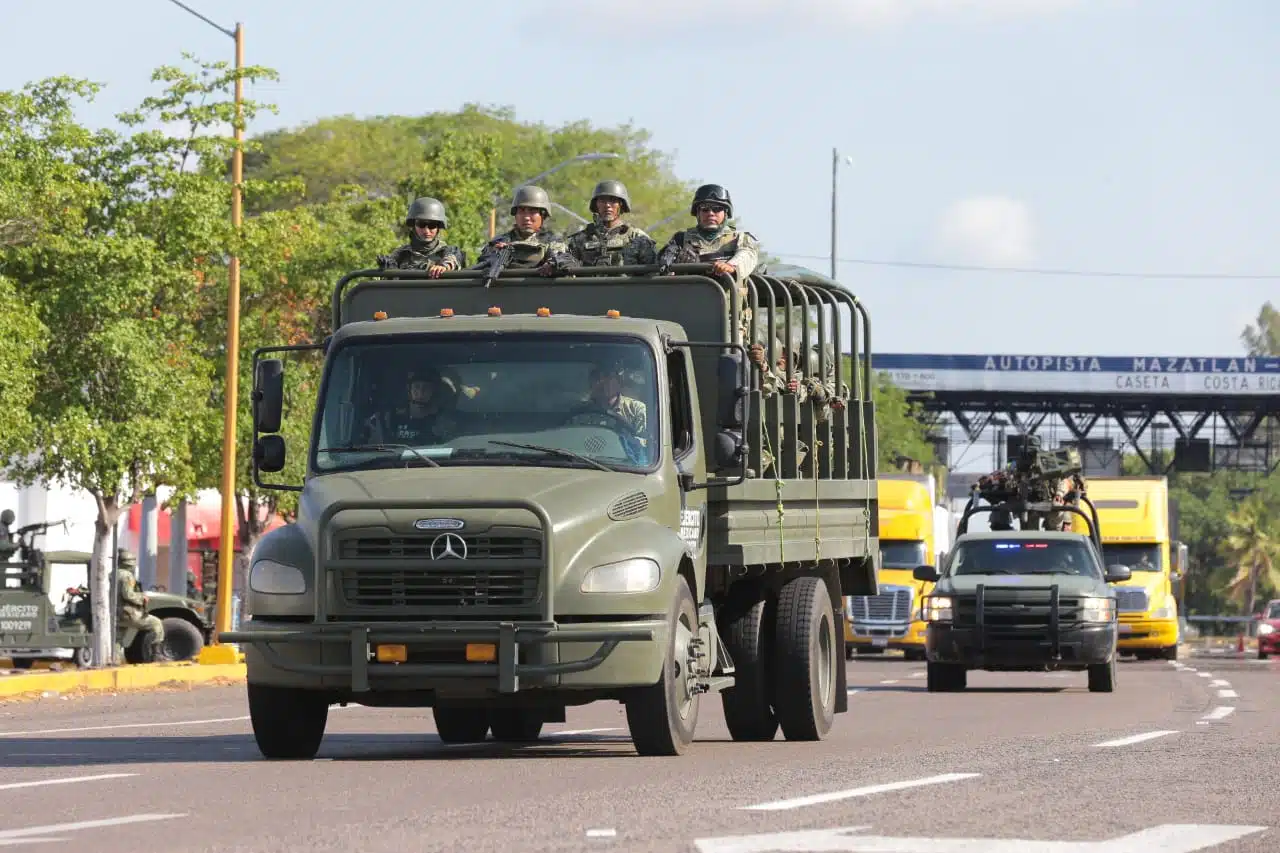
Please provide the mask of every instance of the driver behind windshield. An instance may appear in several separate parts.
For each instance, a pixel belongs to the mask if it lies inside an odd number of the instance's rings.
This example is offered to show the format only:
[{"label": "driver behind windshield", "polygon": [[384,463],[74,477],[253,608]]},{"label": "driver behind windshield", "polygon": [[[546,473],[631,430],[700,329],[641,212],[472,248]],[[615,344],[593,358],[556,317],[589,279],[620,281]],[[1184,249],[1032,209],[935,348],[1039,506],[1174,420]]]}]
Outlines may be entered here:
[{"label": "driver behind windshield", "polygon": [[574,414],[586,414],[603,413],[611,415],[628,426],[639,440],[644,443],[643,436],[647,426],[647,409],[643,402],[622,394],[624,368],[620,362],[596,363],[589,373],[589,394],[586,403],[576,410]]},{"label": "driver behind windshield", "polygon": [[447,440],[456,434],[456,420],[453,416],[456,402],[455,391],[433,367],[410,371],[405,378],[405,403],[391,410],[374,414],[367,423],[370,443],[395,443],[417,446],[435,444]]}]

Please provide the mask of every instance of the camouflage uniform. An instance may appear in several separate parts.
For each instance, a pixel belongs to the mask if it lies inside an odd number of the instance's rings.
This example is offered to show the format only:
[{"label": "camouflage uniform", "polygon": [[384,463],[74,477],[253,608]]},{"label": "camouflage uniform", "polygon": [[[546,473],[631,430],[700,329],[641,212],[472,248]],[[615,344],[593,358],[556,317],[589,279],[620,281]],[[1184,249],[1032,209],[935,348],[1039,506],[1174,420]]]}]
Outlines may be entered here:
[{"label": "camouflage uniform", "polygon": [[420,378],[435,386],[432,395],[426,406],[426,412],[415,413],[410,402],[389,411],[373,415],[365,421],[371,443],[392,443],[416,446],[439,443],[450,439],[457,434],[457,423],[451,412],[453,397],[457,393],[452,384],[436,371],[428,369],[423,371],[412,371],[406,378],[406,389]]},{"label": "camouflage uniform", "polygon": [[567,241],[568,250],[581,265],[586,267],[607,266],[651,265],[657,263],[656,242],[644,231],[619,220],[613,227],[607,227],[596,208],[597,198],[608,197],[619,199],[622,214],[630,213],[629,196],[625,185],[618,181],[602,181],[595,187],[590,204],[595,221],[569,237]]},{"label": "camouflage uniform", "polygon": [[379,269],[395,268],[404,269],[426,269],[436,265],[442,266],[449,271],[460,269],[467,265],[465,253],[460,247],[445,244],[440,238],[438,232],[435,239],[426,241],[419,237],[414,226],[416,219],[438,222],[441,229],[448,229],[447,214],[444,205],[435,198],[423,197],[413,201],[408,210],[403,224],[409,234],[410,242],[398,248],[389,254],[379,256],[377,260]]},{"label": "camouflage uniform", "polygon": [[[522,234],[518,226],[493,238],[483,248],[474,269],[485,268],[501,244],[509,244],[513,249],[511,259],[506,266],[511,269],[537,268],[548,262],[554,272],[566,272],[575,267],[577,263],[564,240],[552,232],[541,230]],[[527,185],[517,188],[509,211],[514,215],[519,207],[535,207],[541,211],[544,222],[551,218],[548,193],[541,188]]]},{"label": "camouflage uniform", "polygon": [[755,270],[759,260],[760,242],[748,231],[740,231],[727,222],[733,215],[731,196],[721,185],[707,184],[698,188],[691,203],[690,214],[696,216],[699,207],[705,203],[717,204],[726,210],[725,222],[716,229],[707,229],[697,226],[675,234],[659,254],[660,259],[673,258],[676,263],[706,263],[716,261],[724,261],[734,266],[738,301],[741,319],[736,343],[751,340],[751,313],[748,303],[747,279]]},{"label": "camouflage uniform", "polygon": [[165,631],[162,621],[154,615],[146,613],[146,597],[139,587],[135,573],[136,566],[130,555],[122,550],[117,552],[118,559],[117,582],[120,626],[127,629],[132,627],[140,632],[151,632],[151,651],[155,660],[164,660],[168,657],[165,645]]}]

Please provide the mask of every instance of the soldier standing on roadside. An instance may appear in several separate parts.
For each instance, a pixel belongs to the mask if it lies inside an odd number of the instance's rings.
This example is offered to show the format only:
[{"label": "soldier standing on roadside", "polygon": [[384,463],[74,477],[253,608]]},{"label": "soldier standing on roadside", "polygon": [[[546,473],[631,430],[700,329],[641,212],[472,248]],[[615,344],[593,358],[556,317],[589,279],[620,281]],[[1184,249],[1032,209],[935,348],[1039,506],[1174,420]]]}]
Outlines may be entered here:
[{"label": "soldier standing on roadside", "polygon": [[590,203],[594,221],[567,239],[568,250],[580,264],[586,267],[605,266],[651,265],[657,262],[656,243],[648,234],[622,220],[622,214],[629,213],[631,208],[628,191],[622,181],[606,180],[596,184]]},{"label": "soldier standing on roadside", "polygon": [[516,188],[510,210],[515,220],[514,226],[507,232],[497,235],[484,246],[474,269],[483,269],[487,266],[495,253],[509,246],[513,249],[507,268],[535,268],[544,276],[567,272],[577,265],[564,240],[552,232],[542,231],[544,223],[551,218],[549,195],[544,189],[529,184]]},{"label": "soldier standing on roadside", "polygon": [[395,268],[404,269],[427,269],[430,278],[437,278],[445,272],[463,268],[466,264],[465,253],[458,247],[444,244],[440,237],[440,231],[449,227],[444,204],[435,198],[422,197],[414,200],[408,208],[404,224],[409,233],[410,242],[398,248],[388,255],[380,255],[377,260],[379,269]]}]

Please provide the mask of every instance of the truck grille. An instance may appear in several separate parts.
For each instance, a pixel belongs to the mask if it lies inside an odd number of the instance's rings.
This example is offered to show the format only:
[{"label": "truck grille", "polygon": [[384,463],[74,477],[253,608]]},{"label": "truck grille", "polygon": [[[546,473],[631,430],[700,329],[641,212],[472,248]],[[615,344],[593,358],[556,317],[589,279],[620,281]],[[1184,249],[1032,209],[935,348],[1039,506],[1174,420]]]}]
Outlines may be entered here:
[{"label": "truck grille", "polygon": [[[985,633],[992,636],[1025,637],[1030,638],[1046,636],[1051,624],[1051,589],[1013,589],[996,587],[984,589],[984,597],[981,622]],[[954,624],[959,627],[975,627],[979,624],[978,601],[975,595],[954,596]],[[1079,598],[1062,596],[1058,603],[1058,624],[1063,627],[1077,623],[1081,619]]]},{"label": "truck grille", "polygon": [[495,608],[528,607],[538,602],[540,568],[533,566],[522,568],[463,569],[451,560],[448,568],[437,568],[440,563],[430,564],[419,569],[384,570],[380,569],[343,569],[340,573],[342,594],[348,605],[364,607],[455,608],[486,607]]},{"label": "truck grille", "polygon": [[1145,612],[1149,606],[1149,599],[1147,590],[1139,588],[1115,587],[1117,612]]},{"label": "truck grille", "polygon": [[[341,560],[408,560],[433,562],[432,543],[441,538],[442,533],[425,536],[387,537],[365,537],[339,540],[338,555]],[[542,556],[541,541],[538,536],[509,536],[468,535],[459,537],[465,544],[465,560],[540,560]],[[444,550],[442,546],[436,548],[437,556]]]},{"label": "truck grille", "polygon": [[874,596],[855,596],[851,598],[851,616],[855,623],[901,623],[910,621],[913,593],[911,587],[891,586],[882,586],[882,592]]}]

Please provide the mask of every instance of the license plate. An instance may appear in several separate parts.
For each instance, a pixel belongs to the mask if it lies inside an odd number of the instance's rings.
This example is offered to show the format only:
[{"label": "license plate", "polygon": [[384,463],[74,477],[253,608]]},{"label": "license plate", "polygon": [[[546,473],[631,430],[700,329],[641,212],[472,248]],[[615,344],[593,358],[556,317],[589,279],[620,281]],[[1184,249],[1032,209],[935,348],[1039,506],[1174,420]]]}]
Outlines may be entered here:
[{"label": "license plate", "polygon": [[873,647],[886,648],[888,643],[888,638],[872,638],[872,643]]}]

